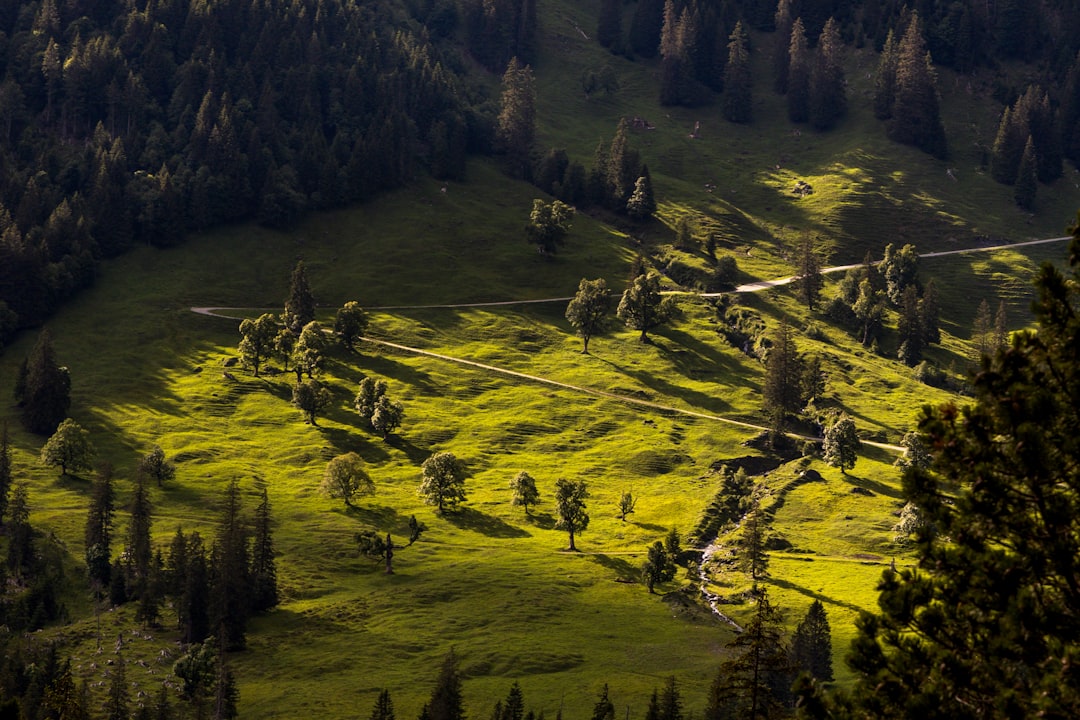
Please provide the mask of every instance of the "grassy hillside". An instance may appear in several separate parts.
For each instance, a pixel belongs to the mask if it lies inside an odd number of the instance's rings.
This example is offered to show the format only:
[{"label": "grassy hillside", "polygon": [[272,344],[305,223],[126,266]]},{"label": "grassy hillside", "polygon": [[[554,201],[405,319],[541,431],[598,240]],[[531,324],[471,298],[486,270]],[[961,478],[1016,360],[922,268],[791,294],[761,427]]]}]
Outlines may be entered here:
[{"label": "grassy hillside", "polygon": [[[743,445],[756,433],[700,414],[760,423],[762,366],[721,339],[711,304],[685,298],[680,318],[645,345],[624,328],[594,340],[586,357],[563,317],[564,303],[474,308],[410,309],[406,306],[571,296],[580,277],[603,277],[620,290],[634,254],[668,242],[675,217],[689,212],[718,233],[748,279],[790,275],[793,243],[802,232],[818,234],[837,262],[853,262],[891,242],[915,242],[921,250],[959,248],[977,235],[1059,236],[1074,209],[1073,174],[1040,193],[1040,212],[1031,218],[1013,209],[1008,190],[978,171],[973,142],[987,132],[992,103],[947,93],[954,158],[945,165],[889,142],[864,105],[873,58],[863,53],[850,58],[852,115],[834,134],[794,133],[782,114],[782,100],[760,87],[752,127],[725,126],[715,108],[664,110],[655,103],[654,66],[612,58],[578,31],[591,29],[592,5],[554,4],[544,23],[542,61],[537,66],[542,140],[588,162],[597,139],[609,139],[620,115],[646,116],[657,128],[633,136],[652,172],[663,210],[647,229],[615,228],[578,214],[564,251],[551,260],[524,242],[522,230],[535,189],[506,180],[491,161],[474,161],[466,184],[422,182],[370,204],[310,218],[290,233],[245,226],[226,228],[172,250],[143,249],[106,266],[95,288],[50,323],[58,356],[72,370],[74,418],[90,430],[100,458],[115,464],[123,503],[137,459],[156,442],[178,465],[177,480],[155,493],[154,543],[165,547],[178,526],[212,536],[224,486],[238,480],[250,512],[263,486],[273,505],[282,606],[252,624],[248,650],[232,658],[240,683],[242,717],[355,716],[367,713],[380,687],[390,688],[400,718],[416,717],[447,650],[462,660],[468,716],[483,717],[517,678],[533,710],[584,717],[605,681],[620,712],[643,713],[649,692],[674,673],[689,708],[698,713],[732,630],[682,594],[651,597],[637,581],[646,546],[674,527],[689,531],[717,489],[716,463],[758,453]],[[774,512],[771,531],[792,544],[773,556],[768,585],[793,626],[813,598],[823,600],[832,620],[838,680],[850,679],[841,661],[857,610],[874,608],[874,584],[884,564],[908,562],[890,538],[901,495],[891,453],[869,448],[846,476],[814,459],[794,461],[758,478]],[[357,355],[336,351],[324,372],[335,403],[314,428],[289,404],[291,375],[223,375],[225,360],[236,355],[236,321],[192,314],[189,306],[280,308],[291,267],[302,257],[328,322],[335,308],[352,298],[373,309],[372,337],[669,408],[661,410],[367,343]],[[799,349],[822,356],[827,376],[826,404],[847,410],[867,435],[894,444],[913,424],[918,406],[950,397],[915,381],[912,370],[857,346],[846,332],[805,311],[786,287],[742,299],[769,324],[817,325],[816,340],[799,335]],[[1062,244],[923,261],[922,278],[937,277],[944,294],[943,343],[931,353],[938,365],[964,367],[977,299],[1007,299],[1014,328],[1024,325],[1030,275],[1039,262],[1063,257]],[[118,632],[127,637],[125,657],[149,664],[131,672],[140,690],[153,691],[176,652],[167,608],[166,628],[133,634],[129,607],[95,616],[87,596],[66,597],[73,622],[43,633],[64,640],[81,677],[101,681],[100,637],[108,655]],[[89,483],[44,469],[36,460],[42,439],[20,433],[12,407],[3,408],[14,431],[16,472],[30,483],[34,525],[57,536],[78,578]],[[422,460],[437,450],[451,450],[467,463],[469,499],[461,513],[438,517],[416,494]],[[384,378],[407,414],[402,431],[385,441],[360,429],[351,402],[362,374]],[[352,510],[317,493],[327,460],[349,450],[362,454],[378,489]],[[591,523],[570,555],[549,499],[560,476],[589,482]],[[398,550],[393,577],[356,552],[355,533],[371,528],[404,540],[411,514],[430,528],[415,545]],[[622,88],[611,96],[585,99],[574,81],[583,68],[615,64]],[[536,476],[544,501],[530,517],[510,505],[509,481],[520,469]],[[750,611],[737,601],[747,578],[726,570],[711,579],[737,621]],[[34,338],[25,335],[0,358],[0,387],[8,387]],[[641,499],[625,523],[616,516],[618,498],[628,489]],[[797,200],[788,192],[797,178],[812,183],[815,195]],[[821,472],[821,482],[798,482],[806,468]],[[689,585],[681,574],[664,592]],[[702,138],[686,136],[700,119]]]}]

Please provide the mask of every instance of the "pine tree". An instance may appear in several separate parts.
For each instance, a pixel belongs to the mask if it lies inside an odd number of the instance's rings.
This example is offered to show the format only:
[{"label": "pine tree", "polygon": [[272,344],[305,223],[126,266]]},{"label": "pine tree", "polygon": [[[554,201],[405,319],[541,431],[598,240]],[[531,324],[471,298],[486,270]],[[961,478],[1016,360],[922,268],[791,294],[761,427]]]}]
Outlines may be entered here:
[{"label": "pine tree", "polygon": [[630,48],[634,54],[647,58],[652,58],[657,54],[662,30],[664,14],[664,0],[639,0],[629,31],[629,42]]},{"label": "pine tree", "polygon": [[899,45],[896,73],[895,98],[891,120],[888,126],[888,135],[893,141],[915,146],[939,159],[947,157],[947,143],[944,128],[941,121],[940,106],[936,85],[936,75],[924,40],[922,26],[917,13],[913,12],[911,21]]},{"label": "pine tree", "polygon": [[247,530],[241,518],[241,504],[239,487],[234,479],[229,485],[226,491],[222,517],[212,551],[211,586],[212,621],[220,634],[219,638],[226,650],[238,650],[246,647],[246,628],[251,606],[251,584],[249,574],[250,564],[248,556]]},{"label": "pine tree", "polygon": [[462,682],[458,666],[458,659],[452,648],[444,659],[429,701],[426,707],[430,720],[465,720],[462,690]]},{"label": "pine tree", "polygon": [[111,565],[111,537],[114,509],[114,494],[112,484],[112,468],[107,465],[100,467],[92,487],[90,505],[84,533],[85,553],[88,574],[96,593],[101,594],[109,586]]},{"label": "pine tree", "polygon": [[302,329],[315,320],[316,301],[311,291],[303,261],[301,260],[296,265],[291,276],[289,295],[285,303],[283,318],[285,325],[292,330],[294,334],[299,335]]},{"label": "pine tree", "polygon": [[750,61],[749,37],[740,20],[730,35],[728,60],[724,72],[724,92],[722,102],[722,113],[729,122],[740,123],[749,123],[752,119],[752,77]]},{"label": "pine tree", "polygon": [[798,625],[792,637],[791,648],[791,662],[795,669],[808,672],[814,679],[824,682],[833,681],[831,629],[825,609],[820,600],[815,600],[809,607],[803,619]]},{"label": "pine tree", "polygon": [[210,634],[210,597],[209,590],[211,578],[205,546],[198,532],[194,532],[188,537],[186,553],[186,570],[182,593],[177,604],[178,619],[181,641],[188,644],[204,642]]},{"label": "pine tree", "polygon": [[834,18],[829,18],[820,34],[809,81],[809,119],[812,126],[819,130],[828,130],[833,128],[846,112],[847,103],[845,87],[846,83],[843,68],[843,45],[838,24]]},{"label": "pine tree", "polygon": [[789,121],[799,123],[806,122],[809,116],[810,86],[810,67],[808,46],[804,28],[801,18],[797,18],[791,26],[790,39],[788,54],[789,62],[786,74],[787,80],[787,108]]},{"label": "pine tree", "polygon": [[151,536],[152,516],[152,507],[146,478],[136,476],[134,491],[129,507],[130,517],[126,550],[127,554],[130,559],[133,576],[130,584],[134,591],[135,596],[140,597],[145,590],[150,578],[150,570],[152,558]]},{"label": "pine tree", "polygon": [[779,0],[774,16],[774,29],[773,61],[774,91],[780,94],[787,94],[789,87],[790,47],[793,26],[795,19],[792,14],[792,0]]},{"label": "pine tree", "polygon": [[973,355],[973,359],[977,364],[981,362],[981,359],[992,354],[993,350],[993,329],[992,318],[989,304],[984,298],[978,307],[973,323],[973,328],[971,338]]},{"label": "pine tree", "polygon": [[596,37],[598,42],[604,47],[616,52],[620,50],[622,42],[621,17],[622,0],[602,0],[600,8]]},{"label": "pine tree", "polygon": [[502,79],[502,90],[500,98],[500,109],[496,123],[496,141],[498,148],[506,155],[508,172],[515,178],[527,178],[531,164],[531,156],[536,130],[536,95],[532,68],[514,57],[508,65]]},{"label": "pine tree", "polygon": [[626,204],[626,212],[632,218],[639,221],[647,220],[656,212],[657,206],[649,172],[647,166],[642,166],[642,174],[635,182],[634,189]]},{"label": "pine tree", "polygon": [[768,575],[769,556],[765,544],[765,519],[759,503],[755,502],[752,508],[743,519],[742,533],[739,542],[739,569],[747,574],[754,582]]},{"label": "pine tree", "polygon": [[378,697],[372,709],[370,720],[395,720],[395,713],[390,691],[384,688],[380,692]]},{"label": "pine tree", "polygon": [[802,372],[802,366],[790,327],[783,320],[771,337],[772,344],[765,362],[765,378],[762,390],[763,409],[768,419],[769,427],[774,440],[783,434],[787,426],[787,415],[798,412],[804,407],[800,384]]},{"label": "pine tree", "polygon": [[130,720],[130,697],[126,677],[126,665],[122,655],[112,667],[112,675],[104,708],[106,720]]},{"label": "pine tree", "polygon": [[666,680],[663,688],[660,694],[658,706],[659,712],[659,720],[682,720],[683,716],[682,707],[682,700],[677,685],[676,680],[674,676],[669,676]]},{"label": "pine tree", "polygon": [[800,242],[797,289],[800,300],[806,304],[811,313],[820,296],[824,281],[821,271],[821,262],[815,250],[813,240],[808,236],[804,236]]},{"label": "pine tree", "polygon": [[267,489],[263,488],[260,504],[256,507],[254,519],[254,538],[252,548],[250,578],[251,576],[251,607],[254,612],[264,612],[278,605],[278,594],[275,555],[271,527],[272,519]]},{"label": "pine tree", "polygon": [[1016,183],[1014,187],[1014,200],[1019,207],[1025,210],[1030,211],[1034,209],[1037,187],[1037,162],[1033,137],[1029,135],[1026,142],[1017,174]]},{"label": "pine tree", "polygon": [[6,532],[8,540],[7,569],[18,579],[26,578],[34,573],[36,562],[32,528],[29,521],[29,507],[28,490],[24,484],[18,483],[14,486],[9,507],[9,519],[6,525]]},{"label": "pine tree", "polygon": [[875,78],[875,89],[873,102],[874,116],[880,120],[888,120],[892,118],[896,95],[897,68],[899,59],[899,49],[893,32],[890,28],[879,62]]},{"label": "pine tree", "polygon": [[919,302],[919,324],[923,332],[923,340],[926,345],[940,343],[939,310],[936,281],[932,278],[924,289],[923,295]]},{"label": "pine tree", "polygon": [[1009,338],[1007,308],[1004,300],[1000,301],[995,315],[994,328],[993,347],[995,351],[1007,348]]},{"label": "pine tree", "polygon": [[650,594],[654,593],[654,589],[656,584],[670,580],[674,577],[674,566],[661,541],[656,541],[648,548],[646,559],[642,566],[642,577]]},{"label": "pine tree", "polygon": [[911,368],[917,365],[922,359],[922,351],[926,334],[920,324],[919,301],[917,290],[912,284],[904,290],[901,302],[898,326],[898,337],[899,343],[898,358]]},{"label": "pine tree", "polygon": [[25,371],[16,387],[16,401],[20,404],[22,423],[28,431],[41,435],[51,435],[67,415],[71,402],[70,397],[71,383],[67,368],[58,366],[49,332],[46,328],[39,335],[36,343],[26,361]]},{"label": "pine tree", "polygon": [[593,708],[591,720],[615,720],[615,707],[609,696],[609,688],[607,683],[605,683]]},{"label": "pine tree", "polygon": [[991,155],[991,175],[997,182],[1010,185],[1015,183],[1024,149],[1024,139],[1021,133],[1021,126],[1016,121],[1011,107],[1006,107],[1002,114]]},{"label": "pine tree", "polygon": [[637,153],[630,148],[629,141],[629,124],[624,116],[618,124],[607,155],[607,182],[609,195],[613,208],[621,210],[626,207],[627,202],[635,188],[635,182],[640,172],[640,161]]}]

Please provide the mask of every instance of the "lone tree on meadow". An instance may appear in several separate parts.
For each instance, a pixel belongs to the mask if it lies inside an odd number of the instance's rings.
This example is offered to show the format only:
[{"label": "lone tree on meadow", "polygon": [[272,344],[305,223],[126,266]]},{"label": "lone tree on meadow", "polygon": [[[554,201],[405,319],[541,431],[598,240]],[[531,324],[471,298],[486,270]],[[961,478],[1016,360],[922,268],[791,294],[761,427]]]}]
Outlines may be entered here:
[{"label": "lone tree on meadow", "polygon": [[568,305],[565,314],[567,319],[583,341],[583,354],[588,354],[588,346],[591,338],[602,333],[606,328],[611,306],[611,293],[604,278],[589,280],[582,278],[577,293]]},{"label": "lone tree on meadow", "polygon": [[369,323],[367,314],[357,301],[349,301],[337,312],[333,331],[343,346],[349,350],[355,350],[355,345],[367,330]]},{"label": "lone tree on meadow", "polygon": [[528,223],[525,228],[527,240],[539,246],[539,253],[546,255],[554,255],[571,228],[570,220],[575,212],[572,207],[558,200],[548,203],[540,199],[534,199]]},{"label": "lone tree on meadow", "polygon": [[313,426],[317,426],[317,415],[332,403],[333,398],[329,390],[316,380],[304,380],[293,387],[292,404],[305,413],[306,421]]},{"label": "lone tree on meadow", "polygon": [[162,487],[164,482],[172,480],[175,476],[175,465],[167,459],[163,450],[160,446],[155,445],[140,461],[137,470],[140,473],[155,480],[158,486]]},{"label": "lone tree on meadow", "polygon": [[825,608],[820,600],[815,600],[809,607],[803,619],[798,625],[792,637],[791,646],[791,661],[796,671],[806,671],[815,679],[822,682],[833,681],[832,648],[831,629]]},{"label": "lone tree on meadow", "polygon": [[621,521],[625,522],[627,515],[634,513],[637,501],[637,499],[629,490],[622,493],[620,497],[618,514]]},{"label": "lone tree on meadow", "polygon": [[556,527],[567,531],[569,535],[569,545],[568,550],[576,552],[575,535],[585,530],[589,523],[589,516],[586,511],[586,505],[585,501],[589,496],[585,481],[572,481],[560,478],[556,483],[556,491],[555,496],[557,520]]},{"label": "lone tree on meadow", "polygon": [[830,427],[826,430],[823,442],[823,458],[829,465],[840,468],[842,473],[846,474],[846,470],[854,467],[858,458],[858,451],[862,445],[858,437],[854,422],[846,413],[842,413]]},{"label": "lone tree on meadow", "polygon": [[20,368],[15,387],[15,399],[21,409],[21,419],[24,427],[30,432],[40,435],[51,435],[66,417],[71,403],[70,395],[71,383],[67,368],[58,366],[49,331],[45,329],[41,331],[31,352]]},{"label": "lone tree on meadow", "polygon": [[301,259],[296,265],[291,276],[289,295],[285,303],[283,321],[294,333],[299,334],[304,327],[315,319],[316,303],[308,282],[305,265]]},{"label": "lone tree on meadow", "polygon": [[523,506],[527,516],[529,513],[529,506],[538,504],[540,499],[540,495],[533,477],[527,471],[521,471],[511,480],[509,485],[513,493],[511,504],[514,506]]},{"label": "lone tree on meadow", "polygon": [[648,549],[646,561],[642,564],[642,578],[645,583],[650,594],[654,593],[655,585],[672,580],[675,575],[677,567],[674,560],[668,553],[663,542],[658,540],[651,545]]},{"label": "lone tree on meadow", "polygon": [[347,507],[353,507],[353,498],[374,494],[375,490],[374,483],[365,470],[363,460],[356,452],[349,452],[335,457],[327,463],[320,488],[323,494],[333,499],[342,499]]},{"label": "lone tree on meadow", "polygon": [[663,298],[660,293],[659,276],[655,273],[635,276],[623,294],[617,309],[617,315],[628,328],[640,331],[640,342],[648,342],[647,332],[669,321],[674,311],[674,304],[670,298]]},{"label": "lone tree on meadow", "polygon": [[464,466],[451,451],[442,451],[432,455],[422,464],[422,477],[418,492],[425,500],[426,504],[435,505],[440,515],[447,509],[456,509],[458,505],[466,499],[465,484],[466,475]]},{"label": "lone tree on meadow", "polygon": [[241,337],[239,348],[241,360],[244,366],[252,369],[254,376],[258,377],[261,364],[272,357],[275,353],[275,343],[279,329],[277,321],[273,314],[266,313],[254,320],[246,319],[240,323],[239,330]]},{"label": "lone tree on meadow", "polygon": [[89,433],[73,420],[69,418],[64,420],[42,448],[40,459],[43,464],[54,467],[60,467],[62,476],[90,469],[93,456],[95,451],[89,439]]}]

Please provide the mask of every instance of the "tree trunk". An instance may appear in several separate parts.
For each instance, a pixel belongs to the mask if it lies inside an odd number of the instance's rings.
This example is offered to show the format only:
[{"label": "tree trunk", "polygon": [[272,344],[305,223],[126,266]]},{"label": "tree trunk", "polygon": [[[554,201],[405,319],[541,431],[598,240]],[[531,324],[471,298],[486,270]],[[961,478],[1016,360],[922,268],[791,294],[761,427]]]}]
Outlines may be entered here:
[{"label": "tree trunk", "polygon": [[639,340],[643,343],[648,342],[647,333],[648,332],[644,329],[643,329],[640,336]]},{"label": "tree trunk", "polygon": [[574,534],[573,530],[569,530],[569,551],[577,552],[574,539]]}]

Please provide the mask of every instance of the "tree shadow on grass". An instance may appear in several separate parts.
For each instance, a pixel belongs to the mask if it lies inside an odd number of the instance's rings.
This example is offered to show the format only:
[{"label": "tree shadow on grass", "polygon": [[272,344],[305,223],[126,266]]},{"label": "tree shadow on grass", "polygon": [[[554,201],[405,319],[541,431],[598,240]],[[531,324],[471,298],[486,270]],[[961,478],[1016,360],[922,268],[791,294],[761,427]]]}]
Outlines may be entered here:
[{"label": "tree shadow on grass", "polygon": [[351,452],[357,452],[367,463],[379,463],[387,461],[390,455],[380,442],[357,432],[352,432],[344,428],[319,425],[315,427],[323,434],[329,444],[340,454]]},{"label": "tree shadow on grass", "polygon": [[636,582],[640,579],[641,573],[640,569],[627,560],[621,557],[614,557],[602,554],[589,555],[591,560],[605,568],[614,572],[616,576],[616,580],[620,582]]},{"label": "tree shadow on grass", "polygon": [[555,528],[556,520],[550,513],[544,513],[540,514],[533,512],[526,516],[527,521],[528,521],[538,528],[546,530],[551,530]]},{"label": "tree shadow on grass", "polygon": [[797,585],[787,580],[774,577],[770,577],[770,583],[779,587],[797,592],[815,600],[819,600],[824,604],[829,604],[847,609],[857,613],[861,613],[865,609],[852,603],[836,599],[811,590],[803,586]]},{"label": "tree shadow on grass", "polygon": [[843,475],[841,478],[853,486],[862,488],[884,496],[893,498],[899,500],[903,499],[903,493],[898,489],[875,480],[854,475],[849,472]]},{"label": "tree shadow on grass", "polygon": [[657,524],[649,523],[637,522],[633,520],[627,520],[626,522],[635,526],[651,532],[666,533],[671,529]]},{"label": "tree shadow on grass", "polygon": [[419,466],[432,454],[430,450],[418,446],[403,436],[395,434],[391,434],[384,440],[385,444],[398,450],[405,454],[411,463]]},{"label": "tree shadow on grass", "polygon": [[[402,531],[402,527],[407,528],[407,522],[394,508],[386,506],[365,504],[361,497],[351,506],[342,505],[337,507],[335,511],[340,513],[351,519],[364,523],[382,532],[400,533],[404,532],[407,538],[407,529]],[[395,545],[399,542],[395,539]]]},{"label": "tree shadow on grass", "polygon": [[446,521],[460,529],[474,531],[490,537],[505,538],[514,538],[531,537],[530,533],[520,528],[511,525],[496,517],[485,514],[472,508],[462,508],[455,512],[446,512],[442,516]]}]

